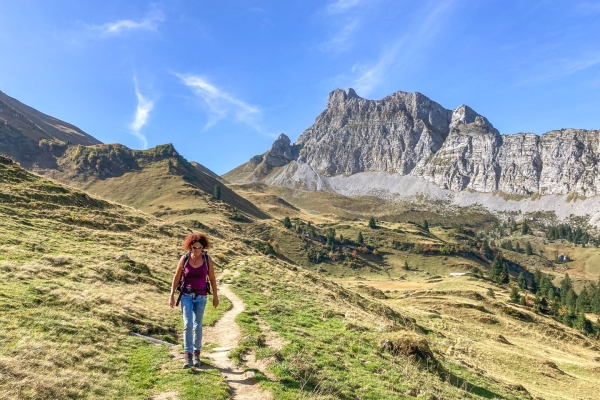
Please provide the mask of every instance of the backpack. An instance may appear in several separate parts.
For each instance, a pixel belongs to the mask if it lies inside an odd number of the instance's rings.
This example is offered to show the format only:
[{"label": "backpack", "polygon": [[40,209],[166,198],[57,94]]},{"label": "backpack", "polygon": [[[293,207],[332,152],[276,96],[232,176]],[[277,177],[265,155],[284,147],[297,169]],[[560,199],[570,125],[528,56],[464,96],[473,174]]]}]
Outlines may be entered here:
[{"label": "backpack", "polygon": [[[178,306],[180,302],[181,297],[184,291],[185,283],[185,274],[183,270],[181,275],[180,280],[176,288],[179,293],[177,300],[175,305]],[[208,255],[205,251],[202,251],[202,255],[205,263],[207,267],[206,290],[207,294],[212,294],[210,282],[208,272],[209,268]],[[185,265],[188,261],[192,252],[188,251],[184,256],[183,269],[185,269]]]}]

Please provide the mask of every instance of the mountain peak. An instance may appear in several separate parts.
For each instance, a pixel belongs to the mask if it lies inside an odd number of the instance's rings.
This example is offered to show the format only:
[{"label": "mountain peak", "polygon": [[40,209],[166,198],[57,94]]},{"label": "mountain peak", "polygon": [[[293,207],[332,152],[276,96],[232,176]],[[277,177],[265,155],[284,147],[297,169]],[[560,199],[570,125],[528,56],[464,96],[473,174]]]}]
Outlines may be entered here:
[{"label": "mountain peak", "polygon": [[337,89],[331,92],[328,97],[328,106],[339,104],[344,102],[350,99],[363,99],[357,95],[354,89],[348,88],[347,90]]},{"label": "mountain peak", "polygon": [[481,129],[485,132],[489,133],[493,133],[500,134],[487,119],[473,110],[473,109],[466,105],[462,104],[454,110],[452,112],[452,117],[450,125],[450,130],[460,125],[464,125],[473,124]]}]

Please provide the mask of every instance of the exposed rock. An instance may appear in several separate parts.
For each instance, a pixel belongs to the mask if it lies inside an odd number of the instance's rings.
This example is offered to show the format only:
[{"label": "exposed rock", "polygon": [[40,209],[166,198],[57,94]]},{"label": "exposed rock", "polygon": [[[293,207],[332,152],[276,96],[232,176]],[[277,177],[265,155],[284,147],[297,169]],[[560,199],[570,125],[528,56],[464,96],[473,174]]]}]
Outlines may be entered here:
[{"label": "exposed rock", "polygon": [[287,136],[281,134],[269,151],[224,176],[234,181],[263,181],[268,184],[304,188],[310,190],[334,190],[327,178],[353,175],[366,172],[382,172],[403,176],[407,175],[422,178],[442,189],[527,196],[536,195],[563,195],[575,193],[585,196],[600,195],[600,131],[569,129],[552,131],[540,136],[529,133],[502,136],[487,119],[464,104],[451,111],[419,93],[398,92],[379,100],[367,100],[358,96],[353,89],[344,90],[338,89],[330,93],[326,108],[293,145]]}]

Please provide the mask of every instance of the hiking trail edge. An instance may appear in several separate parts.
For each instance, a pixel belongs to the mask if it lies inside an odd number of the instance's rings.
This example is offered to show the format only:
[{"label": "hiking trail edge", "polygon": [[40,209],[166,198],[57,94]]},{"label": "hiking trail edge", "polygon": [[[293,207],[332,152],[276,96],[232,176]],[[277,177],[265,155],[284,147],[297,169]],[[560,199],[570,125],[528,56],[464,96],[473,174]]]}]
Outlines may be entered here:
[{"label": "hiking trail edge", "polygon": [[205,327],[203,333],[203,343],[215,343],[219,346],[213,349],[211,353],[204,353],[204,355],[211,359],[219,370],[231,389],[231,398],[235,400],[267,400],[272,399],[271,393],[267,391],[263,391],[259,386],[251,377],[247,377],[243,367],[237,367],[229,357],[229,353],[237,346],[241,336],[241,332],[239,327],[235,321],[235,319],[245,308],[243,301],[236,295],[231,290],[227,285],[221,284],[219,287],[219,294],[228,298],[232,304],[232,308],[221,317],[213,327]]}]

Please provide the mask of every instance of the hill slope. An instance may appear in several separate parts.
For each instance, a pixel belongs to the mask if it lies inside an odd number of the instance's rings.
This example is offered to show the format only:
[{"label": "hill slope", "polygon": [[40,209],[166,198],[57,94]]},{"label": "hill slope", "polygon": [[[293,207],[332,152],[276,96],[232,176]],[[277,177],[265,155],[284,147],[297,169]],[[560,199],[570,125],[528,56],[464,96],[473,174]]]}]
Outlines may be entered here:
[{"label": "hill slope", "polygon": [[[366,245],[380,247],[380,254],[358,252],[345,263],[307,263],[308,271],[298,267],[292,246],[322,246],[315,240],[308,240],[270,220],[214,226],[225,235],[212,235],[216,246],[212,252],[219,272],[246,303],[246,311],[238,317],[243,337],[232,356],[257,371],[257,379],[279,399],[314,397],[324,399],[438,398],[591,399],[598,390],[600,350],[596,341],[541,314],[533,314],[529,307],[508,304],[508,290],[485,279],[447,278],[447,272],[468,265],[486,267],[479,259],[454,253],[444,256],[405,251],[406,246],[443,246],[457,231],[432,228],[430,233],[415,224],[388,225],[368,232],[357,222],[317,227],[318,234],[332,227],[349,238],[363,228]],[[177,393],[179,398],[221,399],[229,396],[217,371],[209,368],[200,374],[184,374],[164,350],[143,344],[127,335],[132,330],[170,341],[178,340],[179,313],[165,313],[166,295],[181,236],[189,231],[138,211],[98,199],[31,174],[6,159],[0,158],[0,286],[0,339],[9,345],[0,348],[0,398],[148,398],[157,393]],[[268,242],[280,251],[279,259],[265,256]],[[401,264],[408,256],[410,271],[403,270]],[[223,217],[228,210],[215,209]],[[208,321],[219,316],[209,313]]]},{"label": "hill slope", "polygon": [[31,166],[36,163],[46,166],[53,165],[52,159],[46,156],[40,143],[44,141],[55,141],[83,145],[93,145],[102,143],[75,126],[42,113],[24,104],[0,91],[0,153],[7,155],[27,166]]},{"label": "hill slope", "polygon": [[211,176],[200,171],[177,153],[172,144],[162,145],[146,150],[132,150],[122,145],[113,145],[79,146],[66,146],[56,159],[57,167],[49,169],[37,169],[37,172],[121,203],[126,204],[171,220],[192,219],[203,221],[210,217],[210,211],[216,206],[212,198],[216,186],[220,186],[221,200],[237,210],[255,218],[270,218],[267,214]]},{"label": "hill slope", "polygon": [[[217,373],[190,378],[178,372],[180,365],[171,361],[166,349],[158,349],[130,336],[130,330],[175,342],[181,316],[176,312],[165,312],[167,296],[174,267],[181,252],[179,244],[186,230],[135,210],[89,196],[85,193],[30,174],[6,158],[0,157],[0,318],[0,399],[96,398],[119,398],[146,399],[152,386],[161,385],[178,390],[195,386],[202,387],[203,398],[228,399],[226,386]],[[208,310],[207,324],[219,317],[212,310]],[[157,373],[156,367],[165,368],[164,373]]]}]

